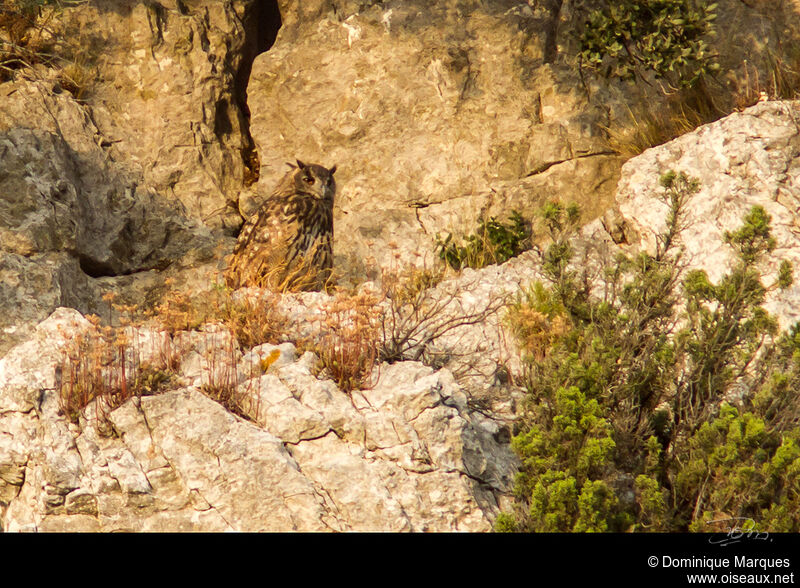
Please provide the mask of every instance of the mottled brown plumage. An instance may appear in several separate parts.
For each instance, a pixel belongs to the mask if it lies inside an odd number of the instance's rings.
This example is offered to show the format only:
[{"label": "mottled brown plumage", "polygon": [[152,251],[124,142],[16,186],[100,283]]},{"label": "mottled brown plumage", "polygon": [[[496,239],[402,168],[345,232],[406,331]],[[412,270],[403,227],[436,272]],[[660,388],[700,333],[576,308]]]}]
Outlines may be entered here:
[{"label": "mottled brown plumage", "polygon": [[322,290],[330,280],[332,270],[333,202],[336,186],[333,177],[336,166],[330,169],[314,164],[307,165],[298,160],[296,166],[280,182],[271,195],[255,214],[246,222],[238,238],[226,276],[226,283],[233,289],[248,286],[267,287],[276,291]]}]

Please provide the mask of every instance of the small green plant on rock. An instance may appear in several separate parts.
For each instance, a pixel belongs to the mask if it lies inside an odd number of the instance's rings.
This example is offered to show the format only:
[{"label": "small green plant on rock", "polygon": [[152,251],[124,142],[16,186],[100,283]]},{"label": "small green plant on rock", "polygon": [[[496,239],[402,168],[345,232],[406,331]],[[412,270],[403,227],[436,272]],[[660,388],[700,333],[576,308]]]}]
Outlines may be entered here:
[{"label": "small green plant on rock", "polygon": [[481,219],[475,232],[465,237],[459,245],[451,232],[443,239],[437,234],[436,241],[436,248],[439,258],[452,268],[458,271],[464,267],[479,268],[489,265],[502,263],[518,255],[530,247],[530,231],[527,223],[517,211],[512,211],[507,223],[500,222],[494,216],[488,219]]}]

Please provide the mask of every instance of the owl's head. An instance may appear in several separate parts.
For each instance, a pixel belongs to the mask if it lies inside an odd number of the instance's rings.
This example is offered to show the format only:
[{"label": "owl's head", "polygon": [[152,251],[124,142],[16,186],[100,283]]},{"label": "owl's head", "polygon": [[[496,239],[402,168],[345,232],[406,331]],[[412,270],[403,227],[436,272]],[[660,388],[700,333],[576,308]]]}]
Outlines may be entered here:
[{"label": "owl's head", "polygon": [[[335,193],[336,187],[335,181],[333,176],[336,169],[336,165],[329,169],[317,164],[306,164],[297,159],[297,166],[294,176],[294,180],[296,192],[302,194],[310,196],[320,200],[328,200],[332,201]],[[294,167],[291,163],[290,166]]]}]

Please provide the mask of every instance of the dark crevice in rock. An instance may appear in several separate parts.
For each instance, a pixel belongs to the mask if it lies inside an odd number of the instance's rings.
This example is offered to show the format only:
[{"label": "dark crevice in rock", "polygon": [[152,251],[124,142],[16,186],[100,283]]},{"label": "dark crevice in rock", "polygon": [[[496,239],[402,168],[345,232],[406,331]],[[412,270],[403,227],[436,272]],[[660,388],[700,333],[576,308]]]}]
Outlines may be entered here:
[{"label": "dark crevice in rock", "polygon": [[328,434],[333,433],[339,438],[343,438],[332,429],[328,429],[325,433],[311,437],[300,437],[297,442],[287,441],[283,442],[285,449],[289,450],[288,445],[296,446],[300,444],[300,443],[318,440],[323,438],[327,436]]},{"label": "dark crevice in rock", "polygon": [[217,136],[229,134],[233,131],[233,126],[230,118],[226,100],[222,99],[216,103],[214,122],[214,131]]},{"label": "dark crevice in rock", "polygon": [[153,41],[151,45],[151,54],[155,60],[154,49],[162,45],[164,40],[163,34],[165,29],[167,20],[166,15],[166,10],[158,1],[148,5],[148,24],[149,24]]},{"label": "dark crevice in rock", "polygon": [[244,130],[244,144],[241,150],[241,154],[245,169],[245,186],[253,185],[258,180],[260,168],[260,162],[254,141],[250,133],[250,110],[248,105],[247,90],[254,60],[259,55],[269,50],[275,42],[279,30],[282,24],[282,20],[277,0],[256,0],[246,11],[242,18],[245,36],[245,41],[242,58],[237,71],[235,79],[234,95],[245,121]]},{"label": "dark crevice in rock", "polygon": [[[429,234],[420,216],[419,210],[424,207],[415,207],[414,211],[417,222],[424,234],[428,235]],[[427,204],[426,206],[423,208],[427,208]]]},{"label": "dark crevice in rock", "polygon": [[545,6],[549,14],[549,21],[545,31],[544,54],[544,63],[554,63],[558,53],[558,48],[557,44],[558,38],[558,28],[561,16],[563,0],[546,0]]},{"label": "dark crevice in rock", "polygon": [[83,272],[85,274],[93,278],[108,277],[114,277],[119,275],[119,272],[117,271],[109,264],[98,261],[88,256],[79,253],[78,257],[80,268]]},{"label": "dark crevice in rock", "polygon": [[[81,253],[77,253],[77,257],[81,271],[87,276],[92,278],[117,277],[128,276],[155,270],[162,271],[172,264],[169,260],[162,259],[150,260],[145,258],[138,267],[127,269],[121,269],[118,265],[97,260],[88,255]],[[73,306],[71,303],[66,306]]]}]

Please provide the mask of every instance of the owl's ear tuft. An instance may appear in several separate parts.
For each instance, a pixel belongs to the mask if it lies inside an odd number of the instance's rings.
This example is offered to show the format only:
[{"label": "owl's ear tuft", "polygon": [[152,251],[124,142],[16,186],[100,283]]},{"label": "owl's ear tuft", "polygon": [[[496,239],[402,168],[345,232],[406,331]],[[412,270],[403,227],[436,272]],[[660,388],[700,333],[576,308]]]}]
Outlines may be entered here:
[{"label": "owl's ear tuft", "polygon": [[335,163],[329,171],[330,175],[333,175],[335,172],[337,168],[337,166]]},{"label": "owl's ear tuft", "polygon": [[296,161],[298,165],[298,167],[302,170],[306,168],[308,166],[298,159]]},{"label": "owl's ear tuft", "polygon": [[285,163],[292,169],[296,169],[297,166],[294,164],[290,162]]}]

